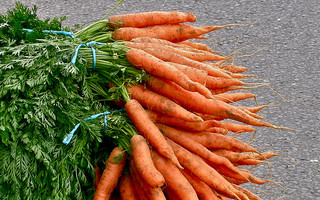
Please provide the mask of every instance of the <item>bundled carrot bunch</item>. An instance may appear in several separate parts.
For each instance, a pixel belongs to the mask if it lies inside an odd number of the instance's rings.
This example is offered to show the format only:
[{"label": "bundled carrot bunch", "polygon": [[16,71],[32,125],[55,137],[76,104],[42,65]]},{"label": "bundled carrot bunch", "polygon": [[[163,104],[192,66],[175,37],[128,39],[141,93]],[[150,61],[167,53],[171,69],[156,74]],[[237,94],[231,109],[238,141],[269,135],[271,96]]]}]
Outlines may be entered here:
[{"label": "bundled carrot bunch", "polygon": [[261,153],[250,145],[235,138],[231,133],[255,132],[255,127],[263,126],[278,129],[286,128],[276,126],[262,120],[261,116],[255,113],[267,106],[244,107],[230,103],[249,98],[255,98],[255,94],[239,92],[228,93],[238,89],[246,89],[246,84],[241,78],[249,76],[241,73],[248,69],[245,67],[228,64],[232,58],[213,51],[207,46],[201,43],[191,41],[190,39],[206,39],[202,34],[231,25],[196,27],[184,23],[189,22],[195,22],[196,18],[192,13],[172,12],[147,12],[113,16],[108,19],[109,26],[116,29],[112,32],[112,38],[117,41],[125,41],[120,44],[126,47],[126,58],[129,63],[136,68],[147,73],[148,77],[143,83],[131,84],[126,84],[110,77],[110,86],[116,88],[125,85],[126,90],[122,90],[122,99],[116,103],[123,106],[138,134],[130,138],[130,152],[116,147],[111,153],[95,193],[94,199],[108,199],[117,197],[123,199],[261,199],[239,184],[248,183],[263,184],[272,180],[262,180],[241,167],[247,165],[257,165],[265,162],[268,158],[278,155],[272,152]]}]

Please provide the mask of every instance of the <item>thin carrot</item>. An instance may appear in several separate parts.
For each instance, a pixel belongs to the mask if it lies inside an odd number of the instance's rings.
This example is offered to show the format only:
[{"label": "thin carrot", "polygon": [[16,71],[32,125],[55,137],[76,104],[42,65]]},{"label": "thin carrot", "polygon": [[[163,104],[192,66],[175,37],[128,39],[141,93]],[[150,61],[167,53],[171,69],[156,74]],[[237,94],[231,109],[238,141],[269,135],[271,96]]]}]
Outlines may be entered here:
[{"label": "thin carrot", "polygon": [[190,137],[172,129],[171,128],[162,124],[156,124],[157,126],[164,135],[183,147],[206,160],[210,162],[218,165],[222,165],[235,172],[236,173],[240,173],[240,170],[233,165],[229,160],[224,157],[218,155],[213,153],[206,148],[206,147],[194,140]]},{"label": "thin carrot", "polygon": [[143,50],[149,48],[161,49],[162,50],[168,51],[179,54],[179,55],[184,56],[190,59],[202,62],[203,61],[213,61],[226,60],[227,58],[222,56],[207,52],[199,52],[189,51],[185,49],[178,48],[167,45],[165,45],[157,43],[146,43],[148,42],[140,43],[132,42],[128,42],[124,45],[131,48],[141,49]]},{"label": "thin carrot", "polygon": [[263,106],[249,107],[243,107],[242,105],[242,108],[247,110],[253,113],[259,112],[260,110],[264,108],[274,106],[278,106],[276,105],[261,105]]},{"label": "thin carrot", "polygon": [[222,122],[226,127],[226,129],[235,133],[251,132],[253,132],[257,130],[253,128],[253,127],[241,124],[234,123],[225,121],[226,122]]},{"label": "thin carrot", "polygon": [[215,89],[224,88],[232,86],[240,86],[245,84],[245,83],[237,79],[223,78],[211,76],[208,76],[207,79],[206,83],[206,87],[210,89]]},{"label": "thin carrot", "polygon": [[174,151],[180,162],[180,163],[192,173],[207,184],[212,188],[217,191],[228,194],[238,199],[248,199],[248,197],[234,188],[231,184],[222,177],[215,169],[211,167],[201,159],[201,158],[194,154],[172,141],[172,140],[168,139],[169,144],[173,147]]},{"label": "thin carrot", "polygon": [[182,44],[187,45],[193,48],[195,48],[201,50],[207,51],[213,53],[213,50],[209,47],[206,45],[202,43],[194,42],[189,40],[185,40],[185,41],[180,42],[177,44]]},{"label": "thin carrot", "polygon": [[247,70],[247,67],[234,65],[228,64],[226,65],[224,65],[220,66],[220,68],[231,72],[234,73],[241,73]]},{"label": "thin carrot", "polygon": [[131,160],[129,170],[130,168],[130,173],[134,174],[139,187],[144,191],[144,193],[147,197],[147,199],[154,200],[166,200],[165,196],[163,192],[160,187],[152,187],[143,180],[136,168],[136,166],[134,160]]},{"label": "thin carrot", "polygon": [[203,95],[207,98],[212,98],[211,92],[204,86],[199,83],[191,81],[184,73],[180,71],[176,68],[172,66],[168,63],[159,59],[156,57],[142,50],[136,49],[130,49],[126,55],[127,60],[134,66],[140,69],[142,69],[151,74],[163,78],[173,81],[188,90],[198,92]]},{"label": "thin carrot", "polygon": [[179,167],[181,167],[172,149],[172,148],[165,139],[161,132],[159,130],[151,120],[148,115],[143,108],[137,101],[133,99],[128,101],[125,106],[126,111],[129,117],[137,129],[150,143],[159,153],[170,160],[176,165]]},{"label": "thin carrot", "polygon": [[[224,149],[218,149],[216,150],[212,150],[212,152],[218,155],[222,156],[226,158],[232,162],[237,162],[241,160],[249,159],[252,158],[248,155],[254,155],[250,153],[252,152],[249,153],[251,154],[236,152]],[[253,154],[257,154],[259,153],[255,153]]]},{"label": "thin carrot", "polygon": [[104,200],[109,199],[116,186],[124,168],[126,159],[126,155],[124,151],[119,149],[120,148],[116,147],[112,151],[106,163],[106,165],[97,188],[94,195],[94,200]]},{"label": "thin carrot", "polygon": [[130,175],[131,174],[123,174],[120,179],[119,184],[119,189],[120,195],[122,200],[139,200],[139,199],[136,193],[134,186],[134,184]]},{"label": "thin carrot", "polygon": [[215,99],[228,103],[230,103],[246,99],[252,98],[256,99],[256,95],[252,93],[243,93],[237,92],[239,93],[223,93],[215,95],[214,96]]},{"label": "thin carrot", "polygon": [[237,166],[240,165],[258,165],[264,163],[268,163],[265,161],[253,159],[243,159],[245,160],[241,160],[233,164]]},{"label": "thin carrot", "polygon": [[224,175],[222,175],[227,181],[233,184],[239,185],[249,182],[247,180],[245,181],[237,179],[232,178]]},{"label": "thin carrot", "polygon": [[225,93],[232,91],[244,89],[253,89],[261,86],[250,86],[252,87],[244,86],[228,86],[230,87],[219,88],[210,90],[212,93],[213,94],[215,95]]},{"label": "thin carrot", "polygon": [[204,34],[218,29],[234,25],[235,24],[230,24],[222,26],[212,26],[196,27],[191,25],[183,24],[168,24],[164,25],[157,25],[145,28],[123,27],[118,29],[113,32],[113,39],[118,40],[130,41],[134,38],[141,37],[149,37],[163,39],[173,42],[179,42],[193,38],[204,38],[200,36]]},{"label": "thin carrot", "polygon": [[225,130],[226,130],[223,122],[218,121],[214,120],[208,120],[200,122],[190,122],[179,119],[175,117],[170,117],[166,115],[162,114],[158,112],[155,112],[151,110],[146,110],[147,113],[152,120],[153,121],[155,122],[164,124],[169,125],[183,129],[193,131],[205,131],[209,129],[209,128],[216,127],[222,128]]},{"label": "thin carrot", "polygon": [[186,169],[181,170],[182,173],[194,188],[200,200],[218,200],[221,199],[217,197],[217,196],[207,184],[201,180],[196,176],[189,171],[189,170],[185,168]]},{"label": "thin carrot", "polygon": [[160,156],[157,152],[153,151],[151,151],[152,158],[158,170],[162,173],[165,178],[167,186],[177,196],[182,199],[189,200],[198,200],[197,194],[192,186],[177,167],[169,160]]},{"label": "thin carrot", "polygon": [[135,161],[136,168],[142,179],[148,184],[152,187],[160,187],[164,186],[165,182],[164,178],[160,172],[156,169],[152,160],[149,147],[146,140],[143,136],[139,135],[133,135],[135,136],[131,137],[130,143],[131,147],[133,160]]},{"label": "thin carrot", "polygon": [[189,77],[191,81],[197,82],[203,85],[207,86],[207,82],[208,72],[204,70],[199,69],[190,67],[186,65],[178,64],[179,63],[168,62],[173,66],[177,68],[177,69],[181,71]]},{"label": "thin carrot", "polygon": [[188,111],[170,99],[150,90],[141,85],[137,84],[138,85],[133,85],[129,87],[127,87],[127,90],[130,94],[131,98],[137,100],[142,106],[154,111],[165,114],[169,116],[173,117],[187,121],[203,121],[201,118],[194,114]]},{"label": "thin carrot", "polygon": [[193,132],[176,128],[167,126],[167,130],[178,132],[177,134],[179,134],[190,137],[194,140],[206,147],[212,149],[223,149],[232,150],[240,152],[259,152],[249,145],[235,138],[220,134],[216,133],[206,132]]},{"label": "thin carrot", "polygon": [[248,158],[256,159],[261,160],[265,160],[270,158],[274,156],[282,156],[279,154],[275,153],[272,151],[268,151],[266,152],[260,153],[246,152],[245,155],[249,157]]},{"label": "thin carrot", "polygon": [[199,69],[204,70],[208,72],[208,75],[217,77],[230,78],[232,77],[219,69],[213,67],[205,63],[196,61],[185,57],[180,55],[176,53],[166,51],[159,49],[151,48],[147,48],[149,49],[145,49],[144,51],[164,61],[168,62],[172,62],[185,65]]},{"label": "thin carrot", "polygon": [[138,197],[138,199],[143,200],[149,200],[149,199],[146,195],[143,189],[143,187],[140,183],[141,179],[139,179],[139,174],[135,173],[134,173],[133,169],[131,162],[134,160],[131,160],[129,166],[130,175],[135,189],[135,191]]},{"label": "thin carrot", "polygon": [[[277,129],[289,129],[284,127],[278,127],[269,123],[257,119],[249,115],[242,110],[236,107],[221,101],[213,99],[208,99],[198,93],[194,92],[187,91],[178,85],[170,81],[151,76],[147,82],[147,86],[154,91],[173,100],[177,102],[185,108],[193,112],[197,112],[214,115],[219,118],[231,119],[245,123],[250,125],[271,127]],[[196,104],[193,102],[197,102]]]},{"label": "thin carrot", "polygon": [[194,22],[196,21],[196,17],[194,14],[175,11],[155,11],[151,12],[146,12],[134,13],[130,14],[116,15],[109,17],[108,21],[109,21],[111,27],[134,27],[139,28],[157,25],[170,24],[176,24],[188,22]]},{"label": "thin carrot", "polygon": [[234,184],[232,184],[234,187],[240,191],[241,191],[248,196],[250,200],[261,200],[261,198],[251,192],[250,191],[243,188],[238,185]]}]

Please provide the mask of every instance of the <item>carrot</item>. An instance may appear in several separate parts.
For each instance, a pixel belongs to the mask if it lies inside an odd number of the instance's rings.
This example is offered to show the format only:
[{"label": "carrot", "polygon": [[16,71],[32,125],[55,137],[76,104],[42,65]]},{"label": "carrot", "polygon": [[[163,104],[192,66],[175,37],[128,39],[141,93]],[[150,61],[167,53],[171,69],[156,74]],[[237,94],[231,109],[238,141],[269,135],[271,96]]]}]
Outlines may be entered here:
[{"label": "carrot", "polygon": [[213,93],[211,94],[215,94],[214,95],[225,93],[232,91],[243,89],[253,89],[258,87],[259,86],[254,86],[250,87],[246,86],[231,86],[227,87],[214,89],[209,90]]},{"label": "carrot", "polygon": [[241,153],[228,150],[224,149],[219,149],[217,150],[212,150],[212,152],[218,155],[222,156],[226,158],[232,162],[239,162],[237,161],[253,158],[250,155],[257,154],[259,153],[253,153],[251,154],[251,151],[250,154],[246,153]]},{"label": "carrot", "polygon": [[134,27],[139,28],[157,25],[172,24],[176,24],[188,22],[194,22],[196,21],[196,17],[194,14],[175,11],[154,11],[152,12],[145,12],[128,14],[111,16],[108,20],[111,27]]},{"label": "carrot", "polygon": [[143,106],[151,110],[159,112],[167,115],[173,117],[187,121],[203,121],[201,118],[194,114],[188,111],[179,105],[168,98],[161,95],[143,87],[143,86],[138,84],[136,85],[132,85],[131,87],[127,87],[127,90],[130,94],[131,98],[135,99],[136,100]]},{"label": "carrot", "polygon": [[205,63],[196,61],[185,57],[186,56],[182,56],[176,53],[171,52],[159,49],[151,48],[147,48],[149,49],[145,49],[144,51],[160,59],[167,62],[172,62],[185,65],[199,69],[204,70],[208,72],[208,75],[217,77],[230,78],[232,77],[218,69],[213,67]]},{"label": "carrot", "polygon": [[171,52],[176,53],[182,56],[184,56],[192,60],[201,61],[199,62],[206,61],[211,61],[226,60],[227,58],[222,56],[207,52],[199,52],[189,51],[185,49],[178,48],[167,45],[160,44],[156,43],[146,43],[148,42],[140,43],[132,42],[128,42],[124,45],[131,48],[141,49],[143,50],[148,48],[152,48],[159,49]]},{"label": "carrot", "polygon": [[219,198],[217,196],[208,185],[201,180],[187,169],[185,169],[181,170],[182,173],[186,178],[195,190],[200,200],[219,200]]},{"label": "carrot", "polygon": [[203,85],[206,85],[207,87],[206,81],[207,83],[208,72],[204,70],[199,69],[190,67],[186,65],[178,64],[179,63],[167,62],[171,65],[175,67],[182,72],[188,76],[192,81],[197,82]]},{"label": "carrot", "polygon": [[252,93],[242,93],[238,92],[240,93],[223,93],[215,95],[214,96],[215,99],[228,103],[230,103],[246,99],[251,98],[252,98],[256,99],[256,95]]},{"label": "carrot", "polygon": [[221,122],[214,120],[210,120],[199,122],[190,122],[179,119],[174,117],[170,117],[166,115],[150,110],[146,110],[147,113],[153,122],[160,123],[173,126],[176,127],[178,127],[182,129],[193,131],[205,131],[213,127],[219,127],[224,129],[225,130],[226,130],[223,122]]},{"label": "carrot", "polygon": [[275,153],[272,151],[268,151],[266,152],[260,153],[246,152],[245,155],[249,158],[261,160],[265,160],[270,158],[274,156],[280,156],[280,154]]},{"label": "carrot", "polygon": [[189,200],[197,200],[198,198],[196,193],[193,187],[183,175],[177,167],[169,160],[162,157],[157,153],[155,151],[151,151],[152,158],[158,170],[162,173],[165,178],[167,186],[175,195],[182,199]]},{"label": "carrot", "polygon": [[193,132],[167,126],[167,131],[173,131],[178,132],[175,134],[179,134],[190,137],[194,140],[206,147],[212,149],[223,149],[232,150],[240,152],[258,152],[254,148],[247,144],[235,138],[220,134],[208,132]]},{"label": "carrot", "polygon": [[136,166],[133,159],[132,161],[131,159],[130,164],[130,168],[129,166],[130,173],[135,175],[136,180],[138,184],[138,187],[140,187],[144,193],[146,195],[147,199],[154,200],[164,200],[166,199],[162,190],[158,187],[152,187],[145,182],[141,177],[139,174],[139,173],[136,168]]},{"label": "carrot", "polygon": [[[173,100],[177,102],[185,108],[193,112],[198,112],[213,115],[219,118],[231,119],[245,123],[250,125],[271,127],[277,129],[289,129],[284,127],[278,127],[269,123],[257,119],[249,115],[241,109],[221,101],[214,99],[208,99],[198,93],[188,91],[184,89],[178,85],[170,81],[161,79],[153,76],[147,81],[147,87],[156,92]],[[193,102],[197,102],[196,104]]]},{"label": "carrot", "polygon": [[130,163],[129,168],[130,174],[135,190],[136,193],[138,197],[138,199],[143,200],[149,200],[149,199],[146,195],[143,189],[143,187],[140,183],[141,179],[139,179],[139,174],[135,174],[132,167],[131,166],[131,162],[134,160],[131,160]]},{"label": "carrot", "polygon": [[228,194],[238,199],[248,199],[248,197],[234,188],[231,184],[222,177],[215,169],[211,167],[200,158],[196,155],[190,152],[184,148],[172,141],[172,140],[168,139],[169,144],[173,147],[175,153],[178,158],[180,163],[187,169],[201,180],[210,186],[210,187],[219,192]]},{"label": "carrot", "polygon": [[211,92],[204,86],[199,83],[191,81],[185,74],[169,64],[142,50],[136,49],[130,49],[126,55],[127,60],[134,66],[145,71],[150,74],[163,78],[173,81],[188,90],[198,92],[208,98],[212,98]]},{"label": "carrot", "polygon": [[202,43],[194,42],[192,41],[187,40],[180,42],[177,44],[182,44],[187,45],[193,48],[195,48],[201,50],[207,51],[213,53],[213,50],[209,47],[206,45]]},{"label": "carrot", "polygon": [[118,29],[113,32],[113,39],[118,40],[130,41],[134,38],[141,37],[149,37],[162,39],[167,40],[173,42],[179,42],[193,38],[204,38],[200,36],[207,33],[208,33],[217,29],[223,28],[232,25],[216,26],[212,26],[196,27],[191,25],[183,24],[168,24],[164,25],[157,25],[145,28],[123,27]]},{"label": "carrot", "polygon": [[233,164],[237,166],[240,165],[256,165],[264,163],[266,163],[265,161],[253,159],[243,159],[245,160],[241,160]]},{"label": "carrot", "polygon": [[126,155],[124,151],[119,149],[120,148],[116,147],[112,151],[106,163],[106,165],[97,188],[94,195],[94,200],[104,200],[109,199],[116,186],[124,168],[126,159]]},{"label": "carrot", "polygon": [[96,174],[94,184],[95,184],[95,188],[96,190],[98,186],[100,181],[101,175],[100,170],[98,166],[95,166],[94,168],[95,172],[95,176]]},{"label": "carrot", "polygon": [[241,191],[248,196],[250,200],[261,200],[261,198],[251,192],[250,191],[243,188],[238,185],[234,184],[232,184],[237,190]]},{"label": "carrot", "polygon": [[224,65],[220,66],[220,68],[228,71],[234,73],[241,73],[247,70],[247,67],[234,65],[228,64],[229,65]]},{"label": "carrot", "polygon": [[128,174],[123,174],[120,179],[119,184],[119,189],[120,195],[122,200],[139,200],[139,199],[136,193],[134,186],[134,184],[130,175]]},{"label": "carrot", "polygon": [[167,187],[163,189],[164,192],[168,200],[183,200],[177,196],[176,195],[169,187]]},{"label": "carrot", "polygon": [[249,182],[247,180],[245,181],[237,179],[232,178],[224,175],[222,175],[227,181],[233,184],[239,185],[242,184]]},{"label": "carrot", "polygon": [[170,160],[176,165],[179,167],[181,167],[172,149],[172,148],[165,139],[161,132],[159,130],[151,120],[141,105],[137,101],[133,99],[128,101],[125,106],[126,111],[129,117],[137,129],[150,143],[159,153]]},{"label": "carrot", "polygon": [[236,86],[240,86],[245,84],[245,83],[237,79],[224,78],[220,78],[212,76],[208,76],[207,79],[206,83],[206,87],[210,89],[215,89],[224,88],[236,85]]},{"label": "carrot", "polygon": [[246,125],[234,123],[225,121],[226,122],[222,122],[226,127],[226,129],[235,133],[251,132],[256,131],[254,128]]},{"label": "carrot", "polygon": [[250,107],[246,107],[242,106],[242,108],[247,110],[253,113],[259,112],[261,109],[272,106],[278,106],[276,105],[261,105],[263,106]]},{"label": "carrot", "polygon": [[164,178],[160,172],[156,169],[152,160],[149,147],[146,140],[143,136],[139,135],[134,135],[131,139],[130,141],[132,153],[133,160],[135,161],[136,168],[142,179],[148,184],[152,187],[160,187],[164,186],[165,182]]}]

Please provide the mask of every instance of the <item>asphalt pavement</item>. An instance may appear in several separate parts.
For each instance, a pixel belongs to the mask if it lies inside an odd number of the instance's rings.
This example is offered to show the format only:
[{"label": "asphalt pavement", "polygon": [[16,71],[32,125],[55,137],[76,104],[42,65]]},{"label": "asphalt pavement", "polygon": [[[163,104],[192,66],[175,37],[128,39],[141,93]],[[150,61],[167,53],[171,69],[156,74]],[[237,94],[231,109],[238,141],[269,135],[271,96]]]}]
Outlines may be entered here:
[{"label": "asphalt pavement", "polygon": [[[320,200],[320,110],[320,63],[319,58],[320,36],[320,5],[318,0],[286,0],[282,1],[272,0],[232,0],[228,1],[206,0],[126,0],[117,7],[112,14],[117,14],[161,10],[175,10],[194,13],[197,17],[197,21],[193,24],[198,26],[219,25],[238,23],[245,24],[252,22],[247,26],[235,26],[217,30],[206,35],[215,39],[199,41],[207,44],[213,49],[228,55],[239,49],[234,56],[240,56],[235,60],[235,64],[248,67],[247,74],[254,74],[258,76],[247,80],[251,82],[269,84],[249,91],[257,95],[257,100],[260,105],[271,104],[280,104],[279,106],[266,108],[261,111],[266,121],[279,126],[291,127],[297,131],[277,130],[269,128],[258,128],[255,140],[252,144],[262,151],[271,150],[286,156],[272,158],[270,166],[264,165],[252,169],[252,173],[260,178],[270,179],[281,183],[281,187],[276,184],[270,183],[259,185],[248,184],[244,187],[252,189],[263,199],[290,199]],[[94,20],[100,19],[116,4],[117,0],[92,0],[88,1],[74,0],[22,0],[23,3],[30,6],[35,4],[38,8],[38,15],[42,18],[47,18],[67,16],[64,26],[72,26]],[[14,0],[0,0],[0,13],[4,13],[14,5]],[[253,100],[243,101],[242,104],[253,105]],[[253,56],[242,57],[240,55],[247,55],[256,52]],[[250,134],[241,138],[248,141]]]}]

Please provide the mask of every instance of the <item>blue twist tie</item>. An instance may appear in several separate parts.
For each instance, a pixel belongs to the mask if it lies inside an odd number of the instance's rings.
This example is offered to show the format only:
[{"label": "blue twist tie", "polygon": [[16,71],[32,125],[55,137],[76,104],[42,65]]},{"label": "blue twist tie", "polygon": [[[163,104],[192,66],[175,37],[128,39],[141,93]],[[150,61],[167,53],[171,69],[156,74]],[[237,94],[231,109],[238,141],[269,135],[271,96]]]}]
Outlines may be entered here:
[{"label": "blue twist tie", "polygon": [[[44,31],[44,32],[49,34],[49,33],[53,34],[64,35],[71,37],[73,39],[74,39],[73,32],[61,31],[45,30]],[[27,29],[23,28],[23,31],[27,31],[25,32],[30,33],[35,32],[31,29]]]},{"label": "blue twist tie", "polygon": [[[95,119],[101,116],[102,115],[104,115],[104,127],[106,131],[107,127],[107,119],[106,115],[110,114],[110,112],[108,111],[94,115],[91,116],[85,119],[86,120]],[[78,123],[70,133],[63,139],[63,143],[67,145],[68,144],[69,144],[75,132],[80,126],[81,123]]]},{"label": "blue twist tie", "polygon": [[71,62],[74,64],[76,63],[76,58],[77,60],[78,53],[81,47],[85,47],[86,46],[90,47],[92,52],[93,58],[93,69],[95,69],[96,65],[96,56],[95,49],[93,47],[94,44],[101,45],[105,45],[105,43],[96,42],[94,41],[90,41],[92,42],[88,42],[87,44],[81,44],[77,46],[79,47],[77,47],[74,55]]}]

